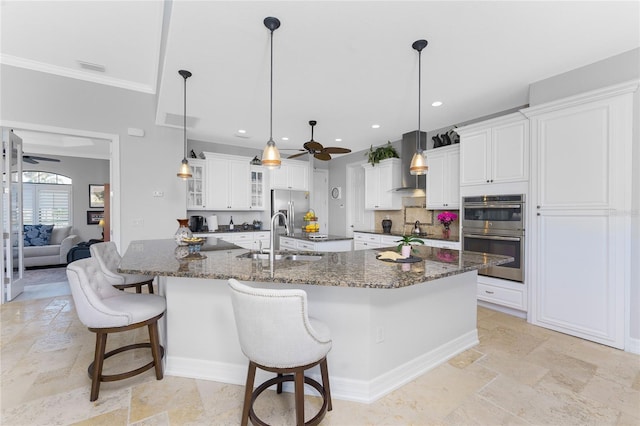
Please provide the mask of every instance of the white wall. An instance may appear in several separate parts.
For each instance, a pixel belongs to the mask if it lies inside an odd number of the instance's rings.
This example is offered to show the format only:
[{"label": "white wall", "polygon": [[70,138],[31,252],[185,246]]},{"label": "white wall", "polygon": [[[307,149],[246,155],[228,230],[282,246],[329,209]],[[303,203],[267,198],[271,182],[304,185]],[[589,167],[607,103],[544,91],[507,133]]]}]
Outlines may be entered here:
[{"label": "white wall", "polygon": [[[178,179],[176,173],[183,154],[183,136],[181,130],[154,125],[156,96],[4,65],[0,66],[0,81],[2,92],[0,103],[1,121],[28,123],[120,135],[121,218],[121,250],[126,249],[132,240],[163,238],[171,238],[177,227],[176,218],[185,217],[185,182]],[[128,126],[144,129],[147,134],[142,139],[126,135]],[[157,198],[152,196],[153,191],[162,191],[165,197]],[[133,226],[136,219],[142,219],[142,226]]]}]

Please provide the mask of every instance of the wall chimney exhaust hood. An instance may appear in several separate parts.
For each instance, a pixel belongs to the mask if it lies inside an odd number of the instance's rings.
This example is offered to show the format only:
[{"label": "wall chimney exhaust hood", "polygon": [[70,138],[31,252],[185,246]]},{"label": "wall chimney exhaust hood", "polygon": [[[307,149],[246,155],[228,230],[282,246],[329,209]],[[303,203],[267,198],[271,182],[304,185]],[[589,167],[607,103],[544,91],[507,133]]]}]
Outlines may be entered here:
[{"label": "wall chimney exhaust hood", "polygon": [[393,192],[400,192],[409,196],[417,197],[426,195],[426,175],[410,175],[410,166],[413,154],[416,150],[416,146],[421,146],[425,147],[425,153],[427,153],[426,149],[427,143],[426,144],[427,132],[420,132],[420,144],[418,144],[418,131],[416,130],[403,134],[402,138],[400,154],[401,162],[401,187],[394,189]]}]

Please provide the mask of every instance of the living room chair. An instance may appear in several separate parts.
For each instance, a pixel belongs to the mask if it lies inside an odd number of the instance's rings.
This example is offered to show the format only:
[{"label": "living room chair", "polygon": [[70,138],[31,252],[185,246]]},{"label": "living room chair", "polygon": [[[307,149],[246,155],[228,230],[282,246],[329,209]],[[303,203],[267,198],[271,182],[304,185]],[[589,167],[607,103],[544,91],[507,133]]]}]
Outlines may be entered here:
[{"label": "living room chair", "polygon": [[[76,261],[67,266],[67,275],[78,318],[92,332],[96,333],[94,360],[88,367],[88,374],[92,381],[90,397],[90,401],[95,401],[98,397],[101,382],[123,380],[142,373],[154,367],[157,380],[163,379],[162,360],[165,350],[160,344],[158,329],[158,320],[163,316],[166,309],[166,302],[163,297],[151,294],[136,294],[119,291],[108,281],[95,258],[90,257]],[[104,360],[122,352],[140,348],[151,348],[152,361],[141,367],[118,374],[102,375]],[[136,329],[144,326],[148,326],[149,342],[130,344],[105,353],[108,334]]]},{"label": "living room chair", "polygon": [[99,265],[107,280],[115,287],[120,290],[135,287],[137,293],[142,293],[142,286],[147,285],[149,293],[154,294],[153,283],[154,277],[149,275],[125,274],[117,272],[118,265],[120,265],[121,257],[114,242],[109,241],[100,243],[93,244],[89,247],[91,256],[97,259]]},{"label": "living room chair", "polygon": [[[277,385],[277,393],[282,393],[282,382],[294,381],[295,394],[296,425],[316,425],[323,419],[327,411],[332,411],[332,406],[326,357],[332,346],[329,329],[325,324],[307,315],[307,296],[305,291],[297,289],[278,290],[254,288],[241,283],[234,279],[228,279],[237,330],[242,351],[249,360],[241,425],[246,426],[250,418],[253,424],[265,425],[264,421],[258,418],[253,409],[254,402],[262,392],[273,385]],[[316,415],[308,422],[304,422],[304,383],[316,389],[324,400],[322,406]],[[256,368],[276,373],[276,377],[266,381],[253,390],[256,372]],[[322,384],[311,378],[304,375],[305,370],[320,365]]]}]

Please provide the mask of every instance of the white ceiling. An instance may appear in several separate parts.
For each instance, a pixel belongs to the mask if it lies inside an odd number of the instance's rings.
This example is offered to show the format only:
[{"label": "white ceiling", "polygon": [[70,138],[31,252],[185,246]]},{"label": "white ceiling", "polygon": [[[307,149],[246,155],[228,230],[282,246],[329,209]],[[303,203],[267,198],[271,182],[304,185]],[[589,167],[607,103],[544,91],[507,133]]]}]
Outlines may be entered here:
[{"label": "white ceiling", "polygon": [[[297,148],[310,138],[309,120],[318,120],[313,139],[327,146],[343,146],[357,150],[399,139],[401,135],[418,127],[418,53],[410,45],[423,37],[430,42],[422,54],[422,130],[438,129],[528,103],[528,84],[640,47],[640,1],[467,2],[449,1],[254,1],[174,1],[167,6],[160,1],[76,1],[30,2],[4,0],[0,3],[2,15],[2,62],[135,90],[157,94],[156,124],[180,126],[183,109],[183,81],[177,71],[185,68],[193,73],[187,84],[187,113],[193,126],[188,129],[188,138],[261,149],[269,137],[269,32],[262,23],[266,16],[276,16],[283,24],[274,34],[274,70],[273,137],[280,148]],[[105,66],[105,73],[81,69],[78,60]],[[430,105],[437,99],[445,104],[437,109]],[[235,136],[240,128],[248,131],[244,138]]]}]

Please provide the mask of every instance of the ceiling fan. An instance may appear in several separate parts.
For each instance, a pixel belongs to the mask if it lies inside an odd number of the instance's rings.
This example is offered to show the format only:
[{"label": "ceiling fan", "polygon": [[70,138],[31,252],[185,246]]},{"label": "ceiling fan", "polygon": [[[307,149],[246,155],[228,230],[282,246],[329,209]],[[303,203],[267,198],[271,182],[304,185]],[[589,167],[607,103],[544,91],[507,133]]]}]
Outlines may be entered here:
[{"label": "ceiling fan", "polygon": [[302,152],[295,154],[289,156],[288,158],[293,158],[301,156],[307,154],[312,154],[315,158],[320,160],[327,161],[332,158],[330,154],[343,154],[352,152],[350,149],[338,147],[323,147],[323,145],[313,140],[313,135],[314,127],[318,122],[312,119],[309,123],[311,127],[311,140],[303,144],[303,149],[300,149]]},{"label": "ceiling fan", "polygon": [[[23,154],[22,158],[25,163],[35,164],[39,164],[39,161],[60,162],[60,161],[61,160],[52,158],[32,155],[24,154]],[[17,155],[17,151],[15,148],[13,151],[13,157],[14,161]],[[3,159],[4,157],[4,149],[3,151]]]}]

